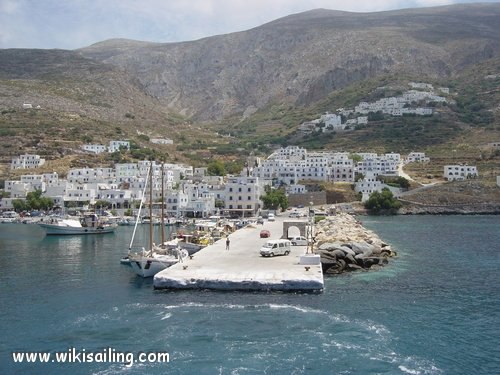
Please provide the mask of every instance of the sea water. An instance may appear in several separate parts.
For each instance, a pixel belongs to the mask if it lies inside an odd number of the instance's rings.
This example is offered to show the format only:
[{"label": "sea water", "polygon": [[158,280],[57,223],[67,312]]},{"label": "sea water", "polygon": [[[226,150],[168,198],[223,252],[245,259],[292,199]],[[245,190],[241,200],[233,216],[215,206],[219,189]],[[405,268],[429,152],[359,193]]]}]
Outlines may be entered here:
[{"label": "sea water", "polygon": [[[320,294],[217,292],[203,290],[167,292],[153,290],[152,280],[138,278],[129,267],[118,261],[127,251],[132,232],[131,227],[120,227],[115,234],[95,236],[46,236],[36,225],[0,224],[0,374],[308,374],[500,374],[500,254],[500,216],[399,216],[394,217],[360,217],[365,226],[373,230],[398,252],[398,257],[390,260],[389,265],[376,271],[356,272],[326,278],[324,292]],[[12,352],[44,352],[52,354],[48,363],[15,363]],[[57,352],[102,354],[97,361],[85,361],[82,356],[75,356],[73,363],[57,363],[54,359]],[[134,363],[104,361],[104,351],[127,353],[134,357]],[[135,361],[139,353],[168,353],[161,363]],[[140,242],[147,236],[145,228],[139,230]]]}]

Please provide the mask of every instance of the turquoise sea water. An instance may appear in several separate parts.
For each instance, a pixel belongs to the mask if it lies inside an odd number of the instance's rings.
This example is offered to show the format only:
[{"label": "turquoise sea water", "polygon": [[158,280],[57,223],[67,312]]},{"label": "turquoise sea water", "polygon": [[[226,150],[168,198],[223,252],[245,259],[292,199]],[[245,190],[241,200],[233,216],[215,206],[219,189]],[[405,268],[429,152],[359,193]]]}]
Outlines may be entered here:
[{"label": "turquoise sea water", "polygon": [[[256,293],[195,291],[160,292],[152,289],[152,280],[138,279],[131,269],[119,263],[120,257],[126,253],[132,228],[120,227],[115,234],[90,237],[47,237],[34,225],[0,224],[0,374],[257,374],[500,374],[500,216],[399,216],[361,219],[366,227],[375,231],[398,251],[399,256],[379,271],[353,273],[327,279],[324,294]],[[46,352],[66,352],[70,349],[96,353],[108,348],[131,353],[163,351],[169,353],[169,363],[135,363],[129,367],[123,363],[14,363],[12,351]]]}]

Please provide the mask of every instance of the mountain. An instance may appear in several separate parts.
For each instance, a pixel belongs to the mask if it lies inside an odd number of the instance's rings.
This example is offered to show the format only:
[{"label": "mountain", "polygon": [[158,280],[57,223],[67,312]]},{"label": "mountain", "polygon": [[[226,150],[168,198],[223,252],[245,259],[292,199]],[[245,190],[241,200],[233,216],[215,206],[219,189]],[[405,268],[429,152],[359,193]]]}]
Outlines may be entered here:
[{"label": "mountain", "polygon": [[76,113],[80,115],[108,121],[118,121],[123,120],[126,113],[147,114],[154,118],[162,112],[158,101],[145,93],[145,87],[141,86],[139,80],[116,67],[86,58],[73,51],[59,50],[24,49],[6,49],[0,51],[0,92],[3,107],[18,108],[24,103],[29,103],[43,108],[66,112]]},{"label": "mountain", "polygon": [[211,37],[189,42],[161,44],[122,40],[108,40],[76,51],[84,57],[119,68],[136,78],[146,93],[168,108],[199,121],[212,121],[234,116],[244,118],[259,110],[276,103],[288,103],[295,106],[307,106],[324,98],[332,92],[358,82],[385,74],[402,74],[418,78],[450,78],[473,65],[500,55],[500,4],[489,3],[413,9],[373,13],[353,13],[319,9],[288,16],[247,31]]},{"label": "mountain", "polygon": [[[13,156],[23,153],[36,153],[52,162],[59,162],[61,172],[69,167],[97,165],[126,160],[153,157],[204,165],[209,157],[236,161],[251,152],[264,155],[276,144],[294,144],[309,148],[325,148],[351,151],[404,152],[417,149],[439,155],[442,161],[468,144],[467,162],[475,163],[481,145],[497,139],[499,126],[500,74],[500,3],[458,5],[373,13],[352,13],[320,9],[288,16],[250,30],[180,43],[152,43],[120,39],[108,40],[77,50],[0,49],[0,186]],[[297,131],[298,124],[340,107],[351,108],[362,100],[368,101],[407,90],[409,80],[450,87],[450,105],[437,108],[436,115],[429,117],[402,117],[377,121],[371,126],[340,134],[313,134],[304,136]],[[94,160],[80,151],[83,143],[106,143],[118,139],[129,139],[134,143],[136,154],[99,156]],[[498,154],[481,158],[489,163],[492,177],[498,175]],[[155,145],[149,141],[153,138],[173,138],[174,146]],[[41,109],[23,109],[23,102]],[[52,171],[55,164],[48,164],[47,168]]]}]

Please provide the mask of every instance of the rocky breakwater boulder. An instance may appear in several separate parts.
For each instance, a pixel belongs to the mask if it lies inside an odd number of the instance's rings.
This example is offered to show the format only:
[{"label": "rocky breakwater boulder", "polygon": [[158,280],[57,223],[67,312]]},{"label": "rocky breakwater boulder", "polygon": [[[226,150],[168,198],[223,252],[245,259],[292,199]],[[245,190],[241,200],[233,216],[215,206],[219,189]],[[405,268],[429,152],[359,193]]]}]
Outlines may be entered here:
[{"label": "rocky breakwater boulder", "polygon": [[388,263],[388,258],[396,255],[389,245],[385,243],[373,232],[363,227],[361,223],[351,215],[342,213],[335,216],[328,217],[316,224],[315,229],[316,234],[315,238],[314,251],[321,256],[322,269],[325,274],[338,274],[344,272],[363,269],[368,269],[382,266]]}]

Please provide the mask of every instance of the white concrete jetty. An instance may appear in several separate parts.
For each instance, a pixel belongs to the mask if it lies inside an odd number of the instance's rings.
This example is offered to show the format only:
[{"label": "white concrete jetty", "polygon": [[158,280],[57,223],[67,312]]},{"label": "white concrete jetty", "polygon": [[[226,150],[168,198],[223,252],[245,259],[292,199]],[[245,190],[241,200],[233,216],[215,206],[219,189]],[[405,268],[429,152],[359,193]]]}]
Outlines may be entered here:
[{"label": "white concrete jetty", "polygon": [[[279,239],[283,234],[283,218],[277,217],[275,222],[265,221],[264,225],[258,225],[248,226],[230,234],[230,249],[226,251],[226,239],[224,238],[194,254],[191,259],[186,259],[156,274],[154,278],[154,289],[196,289],[270,291],[298,291],[313,292],[322,291],[324,287],[323,274],[318,255],[306,254],[306,246],[291,246],[291,253],[287,256],[264,257],[260,256],[260,248],[268,239]],[[271,238],[260,238],[260,231],[264,229],[269,230],[271,234]]]}]

